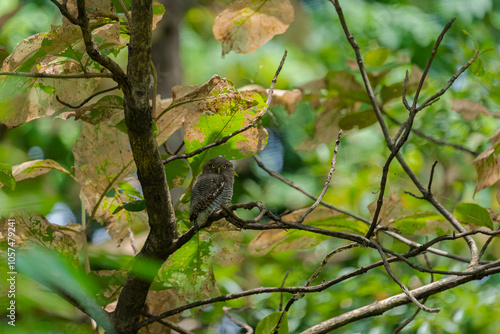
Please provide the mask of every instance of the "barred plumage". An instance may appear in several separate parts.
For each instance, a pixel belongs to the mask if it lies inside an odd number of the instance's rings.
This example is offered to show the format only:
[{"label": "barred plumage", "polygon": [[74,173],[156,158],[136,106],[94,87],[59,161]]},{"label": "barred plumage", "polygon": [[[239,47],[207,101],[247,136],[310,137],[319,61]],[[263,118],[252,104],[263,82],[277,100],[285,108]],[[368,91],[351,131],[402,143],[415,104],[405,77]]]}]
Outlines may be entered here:
[{"label": "barred plumage", "polygon": [[230,205],[233,193],[234,175],[234,167],[230,161],[221,157],[216,157],[208,160],[205,164],[202,172],[193,186],[191,194],[190,219],[198,228],[202,228],[210,215],[219,210],[223,204]]}]

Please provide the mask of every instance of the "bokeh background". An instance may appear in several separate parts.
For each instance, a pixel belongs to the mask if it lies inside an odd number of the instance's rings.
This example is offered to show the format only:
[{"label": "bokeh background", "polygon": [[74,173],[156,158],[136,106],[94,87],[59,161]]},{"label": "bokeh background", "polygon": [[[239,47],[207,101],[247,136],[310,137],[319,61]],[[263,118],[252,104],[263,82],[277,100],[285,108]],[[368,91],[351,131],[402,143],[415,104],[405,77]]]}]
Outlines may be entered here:
[{"label": "bokeh background", "polygon": [[[474,42],[482,49],[493,48],[483,56],[485,71],[479,76],[467,71],[442,99],[418,115],[414,127],[435,138],[462,145],[475,152],[481,152],[490,146],[489,138],[499,128],[500,122],[496,117],[481,115],[467,121],[451,108],[452,100],[465,99],[481,103],[494,113],[499,113],[500,97],[500,2],[493,0],[421,0],[383,1],[351,0],[341,2],[347,22],[363,53],[382,48],[389,50],[388,63],[399,63],[385,79],[387,84],[401,82],[412,65],[424,68],[437,37],[451,17],[458,18],[446,36],[433,63],[423,95],[424,99],[440,89],[473,54]],[[293,90],[332,71],[351,70],[354,54],[343,33],[331,2],[318,0],[294,1],[295,19],[286,33],[278,36],[251,54],[243,55],[232,52],[222,57],[221,45],[212,35],[213,19],[232,1],[168,1],[164,18],[154,33],[154,57],[159,79],[159,92],[163,98],[170,98],[172,85],[196,85],[205,82],[215,74],[228,78],[238,87],[253,84],[268,87],[284,50],[288,50],[288,56],[276,88]],[[305,98],[291,114],[283,106],[270,109],[275,119],[266,116],[264,123],[269,133],[269,143],[259,156],[266,165],[313,194],[319,195],[329,169],[334,143],[319,136],[316,121],[323,111],[313,108]],[[368,206],[378,195],[382,167],[389,154],[378,126],[374,125],[346,131],[340,145],[335,173],[324,200],[353,213],[369,218]],[[442,308],[439,314],[420,314],[405,330],[409,333],[495,333],[500,326],[499,277],[489,277],[432,297],[427,305]],[[486,188],[474,196],[476,175],[473,165],[474,155],[448,146],[439,145],[413,134],[401,151],[421,180],[427,180],[433,161],[438,160],[433,186],[436,197],[451,211],[458,202],[473,202],[499,212],[495,189]],[[244,258],[239,265],[225,266],[214,264],[214,272],[221,294],[261,286],[280,286],[287,270],[291,269],[285,285],[303,285],[326,253],[342,243],[336,240],[325,240],[312,249],[254,256],[244,248],[258,233],[245,231],[241,252]],[[55,117],[45,117],[10,130],[0,127],[0,162],[16,165],[31,159],[53,159],[70,171],[74,162],[72,148],[81,128],[80,121],[64,121]],[[332,287],[321,293],[307,296],[294,304],[289,315],[290,333],[297,333],[323,320],[400,292],[382,268]],[[18,183],[15,191],[0,188],[0,216],[4,217],[14,210],[25,209],[45,215],[54,224],[81,223],[81,203],[79,186],[68,176],[53,171],[45,175]],[[1,62],[21,40],[61,23],[61,17],[56,7],[47,0],[1,0],[0,5],[0,44],[6,48],[0,54]],[[311,205],[312,200],[261,171],[252,159],[235,162],[238,174],[233,203],[260,200],[276,212],[290,211]],[[41,332],[88,331],[89,325],[79,325],[83,318],[63,301],[26,277],[19,282],[20,288],[31,292],[20,294],[23,308],[18,321],[38,326]],[[415,311],[415,306],[406,304],[378,317],[366,319],[345,327],[341,332],[388,333]],[[417,190],[395,161],[391,167],[386,194],[393,192],[403,200],[403,213],[433,209],[427,204],[403,193]],[[333,259],[318,280],[329,279],[378,260],[378,254],[372,250],[358,249]],[[240,333],[217,306],[182,315],[188,320],[193,315],[199,333]],[[279,309],[280,295],[256,295],[228,304],[235,307],[250,305],[256,309],[238,312],[240,319],[254,326],[266,315]],[[404,265],[396,265],[394,269],[399,278],[413,287],[430,281],[429,275],[414,272]],[[104,249],[112,243],[104,229],[96,223],[87,236],[91,243]],[[399,98],[386,106],[386,112],[402,122],[407,115]],[[465,242],[459,241],[443,244],[443,249],[467,256]],[[406,247],[384,237],[384,245],[403,252]],[[432,258],[432,264],[453,270],[444,259]],[[125,48],[115,59],[126,67],[127,54]],[[489,258],[497,258],[500,251],[498,244],[493,243]],[[146,228],[135,229],[139,239]],[[398,127],[388,121],[394,134]]]}]

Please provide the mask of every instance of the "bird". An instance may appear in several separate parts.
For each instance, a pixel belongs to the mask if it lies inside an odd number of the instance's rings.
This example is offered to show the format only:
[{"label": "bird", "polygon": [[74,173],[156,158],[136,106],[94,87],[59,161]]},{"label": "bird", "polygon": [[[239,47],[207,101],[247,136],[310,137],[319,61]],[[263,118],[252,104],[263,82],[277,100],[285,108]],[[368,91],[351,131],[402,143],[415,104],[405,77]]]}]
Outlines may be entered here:
[{"label": "bird", "polygon": [[204,165],[202,172],[194,183],[191,194],[190,211],[190,221],[194,223],[194,227],[198,229],[203,227],[211,214],[221,209],[222,205],[229,205],[232,199],[234,180],[234,168],[232,162],[220,156],[209,159]]}]

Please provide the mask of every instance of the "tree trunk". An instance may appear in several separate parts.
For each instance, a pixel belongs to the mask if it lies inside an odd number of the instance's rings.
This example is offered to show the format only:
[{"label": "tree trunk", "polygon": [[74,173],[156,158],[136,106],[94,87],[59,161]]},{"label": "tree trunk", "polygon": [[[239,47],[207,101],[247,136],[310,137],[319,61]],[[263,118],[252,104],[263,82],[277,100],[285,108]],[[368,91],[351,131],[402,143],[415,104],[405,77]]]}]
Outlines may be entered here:
[{"label": "tree trunk", "polygon": [[[167,250],[177,235],[174,212],[163,166],[152,126],[152,108],[149,102],[150,97],[151,71],[150,63],[151,55],[152,11],[152,0],[132,0],[132,18],[130,23],[131,33],[127,71],[131,93],[125,96],[125,117],[130,143],[143,193],[149,218],[150,231],[147,239],[143,247],[133,262],[132,271],[139,270],[145,258],[155,260],[155,270],[159,269],[168,256]],[[117,333],[136,333],[137,329],[130,325],[140,317],[147,296],[151,281],[129,274],[119,298],[114,317]]]}]

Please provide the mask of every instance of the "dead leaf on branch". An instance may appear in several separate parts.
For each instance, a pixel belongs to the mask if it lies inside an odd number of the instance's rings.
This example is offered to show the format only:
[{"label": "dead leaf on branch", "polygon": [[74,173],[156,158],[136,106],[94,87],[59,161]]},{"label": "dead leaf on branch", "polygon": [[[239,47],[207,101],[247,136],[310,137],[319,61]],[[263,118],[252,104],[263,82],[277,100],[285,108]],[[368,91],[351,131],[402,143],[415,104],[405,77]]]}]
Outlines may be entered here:
[{"label": "dead leaf on branch", "polygon": [[483,105],[479,103],[468,100],[462,99],[452,100],[452,110],[453,110],[460,114],[463,119],[469,121],[474,119],[478,116],[482,114],[489,116],[493,115],[488,108]]},{"label": "dead leaf on branch", "polygon": [[478,175],[478,177],[474,191],[474,195],[481,190],[487,187],[494,185],[500,178],[500,155],[498,155],[498,151],[500,148],[500,130],[497,130],[494,135],[490,139],[492,145],[478,156],[473,162],[475,168]]},{"label": "dead leaf on branch", "polygon": [[261,46],[266,43],[276,35],[284,33],[294,19],[294,10],[289,0],[237,0],[231,4],[221,13],[216,17],[213,28],[213,33],[216,39],[222,42],[222,54],[223,56],[232,50],[238,53],[249,53],[254,51]]},{"label": "dead leaf on branch", "polygon": [[[299,249],[307,249],[312,247],[329,238],[329,236],[293,229],[287,231],[279,230],[266,230],[259,233],[248,245],[248,249],[251,254],[257,256],[262,256],[271,253],[276,253]],[[349,232],[362,235],[368,231],[368,225],[364,224],[334,210],[322,207],[318,207],[308,215],[304,221],[304,224],[328,230]],[[293,212],[282,217],[284,221],[295,221],[301,217],[308,208],[304,208]]]},{"label": "dead leaf on branch", "polygon": [[[383,199],[383,203],[380,213],[379,211],[378,221],[377,223],[381,226],[388,226],[397,215],[401,212],[402,208],[402,199],[393,191],[388,199],[386,198]],[[370,214],[370,220],[372,220],[377,206],[377,200],[373,201],[368,207]]]},{"label": "dead leaf on branch", "polygon": [[[287,90],[274,89],[272,99],[270,107],[283,105],[290,115],[295,112],[297,104],[302,100],[303,94],[299,89],[295,89],[291,91]],[[243,91],[254,91],[259,93],[267,99],[268,95],[268,89],[256,84],[252,84],[243,87],[238,90]]]}]

